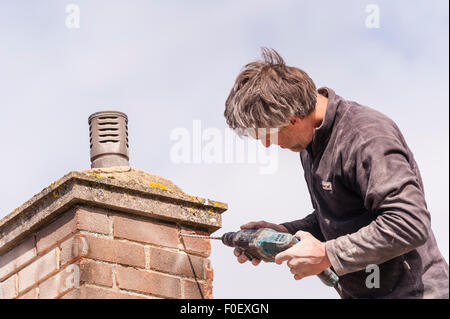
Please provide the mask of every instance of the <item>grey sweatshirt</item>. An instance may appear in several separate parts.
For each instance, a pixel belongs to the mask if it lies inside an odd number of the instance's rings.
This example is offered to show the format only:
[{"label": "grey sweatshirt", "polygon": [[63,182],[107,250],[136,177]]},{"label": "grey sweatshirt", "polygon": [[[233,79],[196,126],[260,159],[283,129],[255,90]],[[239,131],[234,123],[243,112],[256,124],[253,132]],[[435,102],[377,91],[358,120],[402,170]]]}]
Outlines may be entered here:
[{"label": "grey sweatshirt", "polygon": [[[424,190],[419,170],[413,156],[396,124],[386,116],[368,107],[344,99],[328,88],[320,88],[317,92],[329,98],[325,117],[306,150],[299,152],[314,211],[303,219],[282,224],[293,234],[299,230],[308,231],[320,240],[326,241],[326,250],[334,270],[340,276],[341,298],[449,298],[449,276],[448,265],[438,249],[430,224],[430,216],[424,197]],[[375,271],[372,265],[378,265],[379,275],[379,288],[373,287]]]}]

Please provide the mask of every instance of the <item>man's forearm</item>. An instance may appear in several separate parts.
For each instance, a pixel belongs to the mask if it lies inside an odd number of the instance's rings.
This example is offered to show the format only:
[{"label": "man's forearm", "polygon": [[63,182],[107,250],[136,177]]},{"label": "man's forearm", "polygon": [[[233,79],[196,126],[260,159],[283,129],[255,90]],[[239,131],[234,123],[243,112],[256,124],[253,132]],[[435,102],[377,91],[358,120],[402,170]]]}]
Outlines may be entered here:
[{"label": "man's forearm", "polygon": [[428,229],[429,225],[426,220],[423,223],[417,222],[417,215],[422,215],[427,216],[426,211],[422,214],[412,215],[406,213],[390,212],[381,215],[375,220],[355,233],[342,236],[332,240],[327,241],[325,245],[328,258],[338,275],[342,275],[364,269],[368,264],[380,264],[386,261],[406,253],[425,243],[428,237]]}]

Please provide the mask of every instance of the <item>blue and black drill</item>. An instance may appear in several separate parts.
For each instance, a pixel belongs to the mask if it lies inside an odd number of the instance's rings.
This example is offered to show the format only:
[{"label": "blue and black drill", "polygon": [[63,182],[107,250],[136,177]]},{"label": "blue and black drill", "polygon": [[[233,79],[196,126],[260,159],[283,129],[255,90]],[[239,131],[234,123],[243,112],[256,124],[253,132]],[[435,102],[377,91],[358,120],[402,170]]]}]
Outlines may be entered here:
[{"label": "blue and black drill", "polygon": [[[266,262],[274,262],[276,255],[298,243],[300,240],[296,237],[288,233],[281,233],[269,228],[261,228],[259,229],[243,229],[236,232],[228,232],[220,236],[206,236],[190,234],[180,234],[183,236],[201,238],[217,239],[222,241],[225,245],[241,249],[247,258],[252,259],[254,258],[262,260]],[[334,287],[338,284],[339,278],[330,268],[328,268],[318,275],[322,282],[328,286]]]}]

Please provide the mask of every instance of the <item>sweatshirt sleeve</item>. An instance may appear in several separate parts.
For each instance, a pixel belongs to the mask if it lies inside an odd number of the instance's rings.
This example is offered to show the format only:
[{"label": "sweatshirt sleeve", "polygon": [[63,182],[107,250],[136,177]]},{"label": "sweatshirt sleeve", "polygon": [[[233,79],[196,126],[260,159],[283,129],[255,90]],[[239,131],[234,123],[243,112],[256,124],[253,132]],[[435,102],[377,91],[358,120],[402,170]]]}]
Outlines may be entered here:
[{"label": "sweatshirt sleeve", "polygon": [[427,209],[423,191],[414,164],[410,164],[409,156],[407,149],[399,138],[391,136],[375,136],[361,143],[353,153],[355,157],[354,174],[350,174],[355,191],[359,192],[364,202],[365,208],[373,214],[373,222],[354,233],[342,236],[326,242],[326,250],[331,263],[336,272],[341,275],[361,270],[370,264],[379,264],[403,254],[422,245],[427,241],[430,227],[430,215]]},{"label": "sweatshirt sleeve", "polygon": [[316,238],[321,241],[325,241],[325,240],[319,226],[315,211],[313,212],[305,217],[305,218],[289,222],[282,223],[281,225],[285,226],[288,229],[289,233],[294,234],[298,231],[300,230],[305,231],[310,233]]}]

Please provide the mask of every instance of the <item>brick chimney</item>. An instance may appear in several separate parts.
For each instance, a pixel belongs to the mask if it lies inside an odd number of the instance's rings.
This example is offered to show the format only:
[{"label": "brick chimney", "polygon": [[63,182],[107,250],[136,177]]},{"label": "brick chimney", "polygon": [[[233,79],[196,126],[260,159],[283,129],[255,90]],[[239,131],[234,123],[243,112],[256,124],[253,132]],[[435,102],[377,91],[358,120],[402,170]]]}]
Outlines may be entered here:
[{"label": "brick chimney", "polygon": [[50,185],[0,221],[0,298],[212,298],[213,270],[209,259],[210,251],[210,240],[183,237],[179,236],[180,232],[208,235],[221,228],[221,215],[227,208],[226,204],[186,194],[170,181],[129,166],[90,168],[81,172],[71,172]]}]

